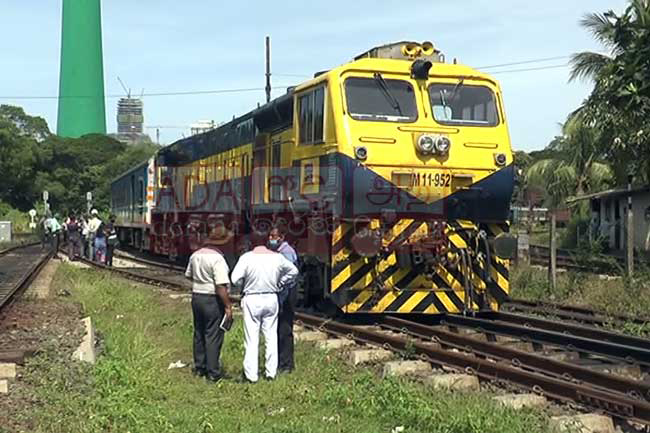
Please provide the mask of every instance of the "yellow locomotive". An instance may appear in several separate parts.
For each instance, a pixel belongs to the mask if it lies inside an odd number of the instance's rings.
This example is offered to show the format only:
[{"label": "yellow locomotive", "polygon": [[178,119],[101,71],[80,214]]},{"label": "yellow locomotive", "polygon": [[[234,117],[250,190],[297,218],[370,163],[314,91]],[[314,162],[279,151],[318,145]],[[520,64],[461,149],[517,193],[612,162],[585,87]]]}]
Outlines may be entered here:
[{"label": "yellow locomotive", "polygon": [[301,257],[305,303],[327,302],[346,313],[455,313],[494,309],[508,296],[508,261],[517,249],[508,233],[507,219],[514,182],[513,159],[500,87],[492,77],[464,65],[445,63],[443,55],[430,43],[401,42],[373,48],[346,64],[316,75],[280,97],[212,131],[178,141],[160,151],[155,160],[156,189],[151,207],[151,228],[142,234],[152,251],[183,256],[194,250],[210,224],[227,223],[235,235],[232,245],[223,250],[233,259],[253,228],[265,230],[273,224],[282,224]]}]

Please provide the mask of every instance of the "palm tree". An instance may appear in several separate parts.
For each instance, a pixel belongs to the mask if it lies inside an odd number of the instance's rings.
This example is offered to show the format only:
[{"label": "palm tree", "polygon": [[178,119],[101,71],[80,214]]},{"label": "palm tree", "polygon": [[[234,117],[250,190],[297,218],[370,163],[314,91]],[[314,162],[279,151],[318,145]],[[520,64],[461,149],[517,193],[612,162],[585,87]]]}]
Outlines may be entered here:
[{"label": "palm tree", "polygon": [[[552,288],[556,287],[556,245],[555,241],[556,211],[563,206],[567,199],[573,196],[579,196],[600,189],[612,179],[612,171],[608,165],[598,161],[600,155],[599,146],[599,134],[596,128],[587,124],[579,112],[572,114],[562,128],[563,135],[552,142],[550,146],[557,156],[551,159],[545,159],[538,161],[527,170],[526,177],[527,184],[539,187],[545,192],[546,202],[551,212],[551,229],[550,238],[551,260],[549,268],[549,276]],[[579,214],[583,215],[587,212],[586,202],[576,209]]]},{"label": "palm tree", "polygon": [[603,13],[594,13],[586,14],[580,22],[581,26],[588,30],[594,37],[607,50],[608,54],[597,53],[588,51],[574,54],[571,59],[572,69],[570,77],[570,81],[578,79],[587,79],[596,80],[605,73],[612,70],[615,65],[615,59],[626,52],[626,50],[636,36],[632,34],[635,26],[645,27],[650,25],[650,0],[631,0],[630,5],[626,10],[623,15],[619,16],[611,10]]}]

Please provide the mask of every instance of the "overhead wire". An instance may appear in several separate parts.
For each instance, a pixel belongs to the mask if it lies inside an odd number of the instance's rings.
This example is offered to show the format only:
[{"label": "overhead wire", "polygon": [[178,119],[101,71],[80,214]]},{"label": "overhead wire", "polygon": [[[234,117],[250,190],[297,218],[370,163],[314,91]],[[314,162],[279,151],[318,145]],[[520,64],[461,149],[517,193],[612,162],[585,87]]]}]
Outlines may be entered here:
[{"label": "overhead wire", "polygon": [[[166,92],[144,93],[141,97],[182,96],[203,95],[237,93],[241,93],[259,91],[265,91],[264,87],[254,87],[250,88],[241,88],[206,90],[184,91]],[[528,64],[540,63],[554,60],[567,59],[572,56],[566,55],[564,56],[558,56],[534,59],[477,67],[476,69],[481,70]],[[79,98],[97,98],[97,96],[79,95],[43,96],[34,96],[14,95],[12,96],[0,95],[0,99],[9,100],[39,100],[56,99]],[[569,66],[569,63],[564,64],[505,70],[491,72],[491,74],[527,72],[561,68]],[[307,78],[311,77],[311,75],[304,74],[275,73],[272,76],[284,77]],[[125,96],[121,94],[109,94],[104,96],[105,99],[110,99],[121,98]],[[284,91],[284,89],[275,87],[272,91]]]}]

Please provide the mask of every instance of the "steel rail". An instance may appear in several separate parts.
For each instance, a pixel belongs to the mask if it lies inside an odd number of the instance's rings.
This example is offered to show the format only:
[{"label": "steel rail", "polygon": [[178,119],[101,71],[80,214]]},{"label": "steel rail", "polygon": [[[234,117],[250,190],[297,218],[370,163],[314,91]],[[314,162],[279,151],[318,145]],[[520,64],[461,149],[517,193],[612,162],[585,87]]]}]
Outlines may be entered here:
[{"label": "steel rail", "polygon": [[167,270],[171,270],[181,272],[183,272],[185,269],[172,263],[165,263],[134,256],[127,255],[123,253],[114,252],[114,257],[129,261],[152,266],[160,268]]},{"label": "steel rail", "polygon": [[183,291],[187,292],[188,288],[181,284],[163,279],[144,275],[129,271],[113,267],[109,267],[84,258],[77,258],[78,261],[85,264],[98,269],[110,272],[115,273],[125,278],[147,284],[161,287],[162,286],[171,290],[178,291]]},{"label": "steel rail", "polygon": [[507,363],[478,358],[464,353],[442,349],[435,344],[412,340],[404,336],[384,334],[373,330],[303,313],[296,313],[296,319],[308,326],[314,327],[331,334],[351,338],[358,342],[385,347],[398,352],[407,352],[414,351],[420,358],[438,365],[443,365],[472,373],[485,380],[510,382],[519,386],[545,395],[551,399],[568,402],[576,402],[592,408],[604,411],[613,416],[625,418],[640,423],[650,423],[650,403],[630,397],[574,383],[515,367]]},{"label": "steel rail", "polygon": [[47,253],[29,267],[28,271],[24,273],[16,283],[10,288],[8,292],[3,294],[2,298],[0,298],[0,309],[6,307],[10,302],[18,291],[24,288],[32,282],[51,258],[53,253]]},{"label": "steel rail", "polygon": [[13,246],[0,251],[0,256],[3,256],[14,251],[18,250],[22,248],[26,248],[32,246],[38,245],[41,243],[39,242],[32,242],[30,243],[26,243],[15,245]]},{"label": "steel rail", "polygon": [[582,315],[589,317],[596,317],[599,322],[608,323],[610,318],[620,322],[637,324],[641,325],[650,323],[650,318],[646,317],[638,317],[622,314],[612,314],[605,312],[577,306],[554,303],[546,301],[532,301],[521,299],[517,299],[511,298],[503,305],[527,308],[531,311],[538,311],[543,314],[554,314],[559,316],[563,314],[567,318],[572,318],[571,314]]},{"label": "steel rail", "polygon": [[516,367],[528,368],[566,380],[607,390],[615,391],[635,398],[650,400],[650,384],[596,371],[567,362],[558,361],[536,354],[508,347],[498,343],[483,341],[476,338],[447,331],[435,326],[426,325],[406,319],[394,317],[385,317],[378,321],[377,325],[397,331],[406,333],[425,340],[432,340],[443,345],[470,352],[480,356],[488,357],[506,361]]},{"label": "steel rail", "polygon": [[502,321],[467,317],[456,315],[447,315],[441,320],[442,324],[465,327],[490,333],[512,336],[523,340],[541,344],[552,345],[568,348],[575,351],[587,354],[595,354],[618,361],[650,367],[650,350],[642,348],[613,343],[566,334],[560,332],[534,328]]},{"label": "steel rail", "polygon": [[587,326],[555,321],[541,318],[504,312],[494,312],[487,315],[488,318],[505,322],[518,324],[577,336],[587,338],[628,346],[646,349],[650,352],[650,340],[624,334],[608,331],[594,327]]}]

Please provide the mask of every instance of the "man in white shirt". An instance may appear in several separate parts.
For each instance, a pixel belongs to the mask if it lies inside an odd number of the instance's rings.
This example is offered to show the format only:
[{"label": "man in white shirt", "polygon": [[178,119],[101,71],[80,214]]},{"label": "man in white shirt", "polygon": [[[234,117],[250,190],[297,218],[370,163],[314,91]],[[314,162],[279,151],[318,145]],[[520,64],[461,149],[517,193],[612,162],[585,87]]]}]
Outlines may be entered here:
[{"label": "man in white shirt", "polygon": [[212,229],[202,248],[194,252],[190,258],[185,276],[192,280],[192,305],[194,329],[193,345],[194,365],[194,373],[216,383],[223,377],[220,365],[220,354],[224,339],[224,331],[220,326],[225,316],[227,321],[232,320],[232,307],[228,294],[230,283],[228,276],[229,271],[228,266],[219,246],[228,243],[232,237],[232,233],[228,232],[222,225]]},{"label": "man in white shirt", "polygon": [[88,260],[95,260],[95,249],[94,245],[97,232],[103,221],[98,217],[98,211],[95,209],[91,209],[91,218],[88,222],[88,231],[89,255]]},{"label": "man in white shirt", "polygon": [[277,294],[284,285],[293,283],[298,275],[298,270],[293,264],[280,254],[270,250],[265,246],[267,239],[265,234],[256,232],[250,237],[253,250],[242,255],[236,265],[231,275],[232,283],[242,287],[242,297],[241,305],[244,322],[245,343],[244,370],[245,379],[253,383],[258,381],[258,353],[260,328],[264,335],[265,345],[265,375],[267,379],[274,379],[277,373],[278,361],[278,348],[277,331],[279,307]]}]

